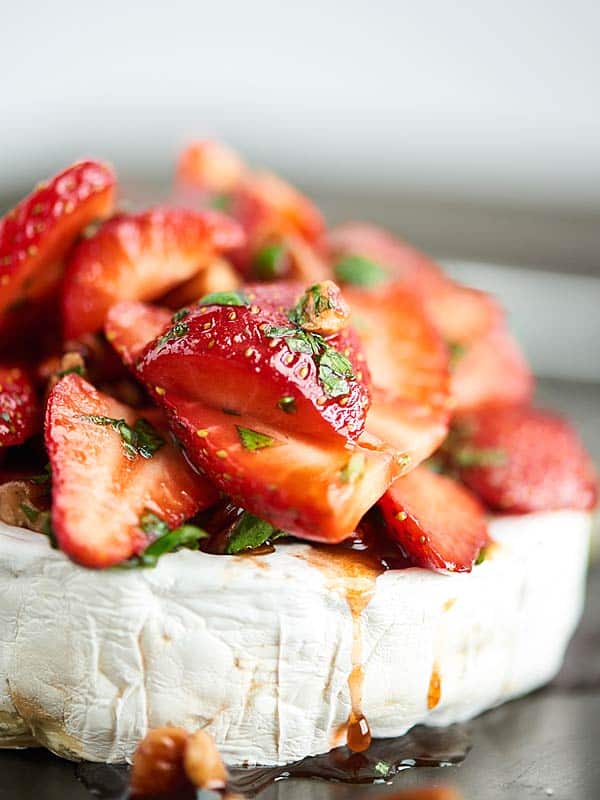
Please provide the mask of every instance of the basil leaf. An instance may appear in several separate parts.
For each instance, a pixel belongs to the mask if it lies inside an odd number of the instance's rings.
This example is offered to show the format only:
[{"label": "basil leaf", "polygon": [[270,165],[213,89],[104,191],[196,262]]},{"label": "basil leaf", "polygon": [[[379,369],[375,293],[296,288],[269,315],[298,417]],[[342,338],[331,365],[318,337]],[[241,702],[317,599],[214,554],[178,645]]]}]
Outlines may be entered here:
[{"label": "basil leaf", "polygon": [[221,292],[214,292],[206,295],[198,301],[198,305],[203,306],[210,305],[233,306],[244,306],[249,305],[248,299],[244,293],[239,291],[223,291]]},{"label": "basil leaf", "polygon": [[171,328],[159,337],[156,343],[157,349],[162,349],[167,343],[183,336],[189,332],[189,325],[180,318]]},{"label": "basil leaf", "polygon": [[209,534],[195,525],[185,524],[170,530],[167,523],[157,515],[147,510],[140,519],[140,526],[153,540],[140,555],[129,559],[116,566],[115,569],[153,568],[157,565],[159,558],[166,553],[172,552],[182,547],[186,547],[190,549],[197,549],[197,544],[200,539],[207,538]]},{"label": "basil leaf", "polygon": [[251,451],[277,446],[280,442],[268,435],[255,430],[236,425],[236,429],[241,442],[244,448]]},{"label": "basil leaf", "polygon": [[210,205],[213,209],[225,212],[231,211],[232,199],[230,195],[223,193],[213,195],[210,200]]},{"label": "basil leaf", "polygon": [[336,278],[345,283],[357,286],[366,287],[371,287],[385,283],[388,279],[388,273],[381,265],[371,260],[359,255],[347,255],[337,262],[334,268]]},{"label": "basil leaf", "polygon": [[486,448],[477,448],[467,445],[465,445],[452,452],[452,460],[457,466],[465,468],[488,467],[503,465],[507,459],[506,453],[500,449]]},{"label": "basil leaf", "polygon": [[283,536],[287,535],[285,532],[275,528],[269,523],[245,511],[236,524],[230,536],[225,549],[225,554],[235,554],[243,551],[255,549],[265,544]]}]

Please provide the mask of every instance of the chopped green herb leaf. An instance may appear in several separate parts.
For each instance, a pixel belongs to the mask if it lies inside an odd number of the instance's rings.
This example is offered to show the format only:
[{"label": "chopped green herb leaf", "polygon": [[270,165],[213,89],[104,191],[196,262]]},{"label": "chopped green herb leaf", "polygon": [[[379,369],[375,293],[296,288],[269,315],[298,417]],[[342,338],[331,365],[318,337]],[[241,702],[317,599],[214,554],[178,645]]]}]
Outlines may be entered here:
[{"label": "chopped green herb leaf", "polygon": [[40,515],[40,511],[22,502],[20,506],[23,512],[27,518],[31,523],[35,523]]},{"label": "chopped green herb leaf", "polygon": [[224,291],[222,292],[214,292],[206,295],[198,301],[198,305],[203,306],[211,305],[232,306],[244,306],[249,305],[248,299],[244,293],[240,291]]},{"label": "chopped green herb leaf", "polygon": [[230,536],[225,549],[225,554],[234,554],[254,549],[271,542],[280,537],[287,535],[284,531],[275,528],[269,523],[245,511],[236,524]]},{"label": "chopped green herb leaf", "polygon": [[212,196],[210,202],[210,206],[214,209],[222,211],[227,212],[231,210],[232,200],[231,196],[222,192],[221,194],[216,194]]},{"label": "chopped green herb leaf", "polygon": [[276,439],[268,435],[255,430],[240,426],[236,426],[236,429],[241,442],[244,448],[251,451],[272,447],[281,444]]},{"label": "chopped green herb leaf", "polygon": [[477,557],[475,561],[475,565],[479,565],[483,563],[486,559],[487,555],[487,549],[486,547],[482,547],[479,552]]},{"label": "chopped green herb leaf", "polygon": [[371,287],[382,284],[387,281],[388,275],[385,269],[377,263],[359,255],[349,255],[342,258],[334,267],[336,278],[345,283],[363,287]]},{"label": "chopped green herb leaf", "polygon": [[476,467],[488,467],[501,465],[505,463],[507,457],[505,452],[499,449],[493,449],[477,448],[467,445],[465,445],[452,451],[452,460],[457,466],[465,468]]},{"label": "chopped green herb leaf", "polygon": [[280,409],[285,413],[289,414],[296,413],[297,409],[296,401],[293,396],[284,396],[279,399],[277,404]]},{"label": "chopped green herb leaf", "polygon": [[0,413],[0,417],[3,421],[8,422],[12,421],[9,412],[5,411],[4,411]]},{"label": "chopped green herb leaf", "polygon": [[458,342],[452,341],[447,341],[446,343],[449,354],[449,364],[450,370],[454,370],[461,359],[466,353],[468,348],[464,345]]},{"label": "chopped green herb leaf", "polygon": [[173,323],[176,323],[180,322],[188,316],[190,312],[188,308],[185,307],[175,312],[172,318]]},{"label": "chopped green herb leaf", "polygon": [[256,276],[262,280],[272,280],[284,276],[288,270],[289,266],[287,256],[287,251],[285,245],[278,243],[274,243],[266,245],[258,251],[254,257],[253,265]]},{"label": "chopped green herb leaf", "polygon": [[140,418],[135,422],[133,427],[129,426],[124,419],[119,419],[98,415],[82,415],[80,418],[97,425],[112,427],[121,437],[126,457],[132,460],[138,455],[149,460],[166,442],[151,423],[144,418]]},{"label": "chopped green herb leaf", "polygon": [[194,525],[185,524],[170,530],[168,524],[154,513],[147,510],[140,519],[140,528],[154,539],[140,555],[129,559],[116,567],[125,569],[143,567],[155,568],[160,556],[183,547],[190,549],[197,549],[198,540],[208,537],[208,533]]},{"label": "chopped green herb leaf", "polygon": [[72,374],[76,374],[85,377],[86,375],[86,369],[84,364],[77,364],[73,366],[56,372],[56,378],[61,378],[67,375]]},{"label": "chopped green herb leaf", "polygon": [[168,343],[187,334],[189,330],[188,324],[180,319],[167,331],[159,337],[156,344],[159,349],[161,349]]},{"label": "chopped green herb leaf", "polygon": [[266,337],[275,338],[285,338],[288,347],[295,352],[301,352],[313,356],[318,368],[319,380],[325,393],[330,397],[337,397],[347,394],[349,390],[348,379],[354,378],[354,373],[352,365],[348,358],[333,348],[321,335],[306,331],[299,327],[290,328],[279,326],[272,326],[265,331]]},{"label": "chopped green herb leaf", "polygon": [[366,463],[366,459],[364,453],[354,453],[346,465],[341,471],[340,478],[343,483],[353,483],[362,478],[364,474]]},{"label": "chopped green herb leaf", "polygon": [[48,483],[51,479],[51,467],[49,462],[44,467],[41,473],[30,477],[28,480],[36,485]]},{"label": "chopped green herb leaf", "polygon": [[374,767],[374,771],[383,777],[385,777],[390,773],[391,766],[388,762],[382,761],[378,761]]}]

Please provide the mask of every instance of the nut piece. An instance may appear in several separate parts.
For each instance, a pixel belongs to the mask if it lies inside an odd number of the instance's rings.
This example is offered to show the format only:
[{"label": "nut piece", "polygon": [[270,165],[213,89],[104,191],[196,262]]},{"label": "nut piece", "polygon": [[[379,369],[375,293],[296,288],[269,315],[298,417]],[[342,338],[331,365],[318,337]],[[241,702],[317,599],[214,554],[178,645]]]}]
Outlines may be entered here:
[{"label": "nut piece", "polygon": [[298,321],[302,328],[308,331],[326,336],[337,333],[348,325],[350,318],[350,310],[344,299],[338,286],[332,280],[325,280],[310,287],[304,294],[297,305]]},{"label": "nut piece", "polygon": [[164,727],[150,730],[135,751],[130,779],[130,790],[133,797],[150,797],[161,794],[167,795],[181,790],[189,786],[183,766],[185,748],[189,737],[188,733],[181,728],[171,727]]},{"label": "nut piece", "polygon": [[190,736],[185,749],[184,760],[185,771],[190,781],[199,789],[216,791],[225,789],[228,777],[226,768],[211,736],[203,730],[199,730]]}]

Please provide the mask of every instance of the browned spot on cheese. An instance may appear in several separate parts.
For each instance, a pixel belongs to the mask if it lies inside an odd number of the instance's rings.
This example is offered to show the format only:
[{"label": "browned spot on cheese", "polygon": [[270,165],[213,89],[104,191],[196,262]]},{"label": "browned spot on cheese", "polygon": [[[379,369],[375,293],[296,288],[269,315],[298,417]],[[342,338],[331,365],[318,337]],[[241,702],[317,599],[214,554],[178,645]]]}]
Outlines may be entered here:
[{"label": "browned spot on cheese", "polygon": [[438,667],[434,664],[430,678],[427,696],[427,706],[430,711],[439,704],[441,696],[441,678]]}]

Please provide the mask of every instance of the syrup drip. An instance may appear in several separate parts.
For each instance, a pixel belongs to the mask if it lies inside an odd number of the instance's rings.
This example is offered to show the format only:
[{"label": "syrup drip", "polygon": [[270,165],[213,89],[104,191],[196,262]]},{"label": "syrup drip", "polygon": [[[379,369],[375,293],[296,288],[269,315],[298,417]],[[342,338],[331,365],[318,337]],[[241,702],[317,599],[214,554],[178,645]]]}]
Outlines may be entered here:
[{"label": "syrup drip", "polygon": [[[254,797],[274,782],[289,779],[316,779],[348,783],[367,784],[382,780],[389,781],[401,771],[411,767],[445,767],[462,763],[470,748],[470,740],[467,725],[454,725],[447,728],[429,728],[422,726],[414,728],[402,737],[391,739],[375,739],[366,753],[353,753],[346,747],[341,747],[319,756],[306,758],[288,765],[277,767],[234,768],[230,770],[231,778],[229,790]],[[85,785],[91,796],[100,800],[131,800],[127,789],[129,768],[123,765],[116,766],[84,762],[76,766],[77,777]]]}]

